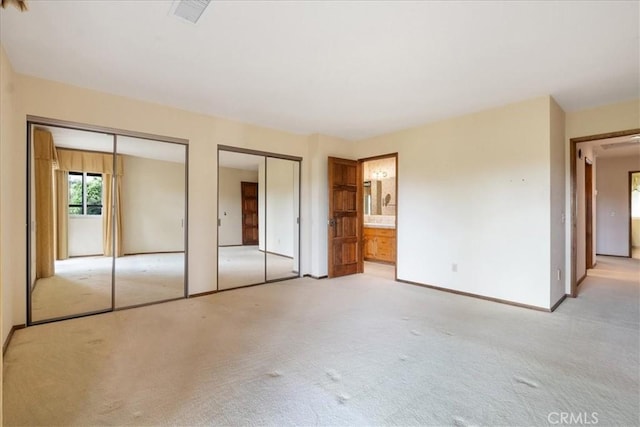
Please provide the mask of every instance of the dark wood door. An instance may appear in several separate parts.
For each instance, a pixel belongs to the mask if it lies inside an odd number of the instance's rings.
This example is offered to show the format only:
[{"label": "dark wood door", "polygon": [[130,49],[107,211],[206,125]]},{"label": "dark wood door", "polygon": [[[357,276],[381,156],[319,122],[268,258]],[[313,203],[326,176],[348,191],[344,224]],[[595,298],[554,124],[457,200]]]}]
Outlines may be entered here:
[{"label": "dark wood door", "polygon": [[362,210],[361,188],[362,178],[361,168],[359,162],[351,160],[329,157],[328,162],[329,217],[328,236],[328,277],[335,277],[362,272],[363,268],[362,257],[360,253],[362,246],[361,214]]},{"label": "dark wood door", "polygon": [[586,269],[593,268],[593,177],[592,164],[588,162],[585,162],[585,236],[585,249]]},{"label": "dark wood door", "polygon": [[241,182],[242,215],[242,245],[257,245],[258,243],[259,232],[258,219],[258,184],[250,182]]}]

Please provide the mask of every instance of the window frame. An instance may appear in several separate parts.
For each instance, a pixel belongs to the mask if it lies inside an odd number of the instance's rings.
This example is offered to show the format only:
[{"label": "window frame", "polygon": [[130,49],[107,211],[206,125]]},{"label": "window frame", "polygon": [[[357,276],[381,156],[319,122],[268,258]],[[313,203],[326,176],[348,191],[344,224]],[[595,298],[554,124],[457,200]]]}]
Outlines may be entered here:
[{"label": "window frame", "polygon": [[[69,216],[80,217],[97,217],[102,216],[104,205],[104,195],[102,189],[100,194],[101,198],[100,204],[88,204],[87,197],[87,185],[88,177],[99,177],[103,188],[103,174],[90,172],[68,171],[69,177],[73,176],[80,177],[82,186],[81,191],[82,204],[73,204],[68,201],[67,206],[70,212],[71,208],[80,208],[81,213],[69,213]],[[94,214],[88,213],[89,208],[96,208],[96,207],[100,208],[100,214]],[[69,187],[69,178],[67,184]]]}]

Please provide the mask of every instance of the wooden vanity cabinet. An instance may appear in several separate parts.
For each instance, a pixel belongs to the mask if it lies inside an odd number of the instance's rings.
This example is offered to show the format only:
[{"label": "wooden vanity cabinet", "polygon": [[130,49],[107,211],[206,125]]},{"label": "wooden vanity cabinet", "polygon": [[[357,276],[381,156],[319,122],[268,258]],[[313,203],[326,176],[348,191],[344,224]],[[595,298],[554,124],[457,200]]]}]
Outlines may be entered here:
[{"label": "wooden vanity cabinet", "polygon": [[370,261],[378,261],[395,264],[396,258],[395,250],[396,244],[396,229],[375,228],[365,227],[363,235],[364,245],[364,259]]}]

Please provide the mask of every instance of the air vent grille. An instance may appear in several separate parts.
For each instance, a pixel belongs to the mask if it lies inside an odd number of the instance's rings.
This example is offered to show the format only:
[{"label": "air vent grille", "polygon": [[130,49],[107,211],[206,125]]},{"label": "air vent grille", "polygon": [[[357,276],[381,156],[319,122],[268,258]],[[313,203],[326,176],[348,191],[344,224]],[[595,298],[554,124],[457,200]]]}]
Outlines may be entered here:
[{"label": "air vent grille", "polygon": [[184,19],[193,23],[197,22],[209,4],[211,0],[177,0],[172,7],[174,15]]}]

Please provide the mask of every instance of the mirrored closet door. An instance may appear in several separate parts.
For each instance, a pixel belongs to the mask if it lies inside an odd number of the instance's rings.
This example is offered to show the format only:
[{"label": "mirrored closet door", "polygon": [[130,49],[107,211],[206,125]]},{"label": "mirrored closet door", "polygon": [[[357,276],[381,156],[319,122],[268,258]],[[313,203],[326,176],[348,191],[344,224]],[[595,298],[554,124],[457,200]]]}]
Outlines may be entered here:
[{"label": "mirrored closet door", "polygon": [[218,157],[218,280],[217,289],[222,290],[299,277],[299,259],[300,159],[232,147],[219,146]]},{"label": "mirrored closet door", "polygon": [[266,211],[266,235],[265,242],[266,264],[266,281],[281,279],[299,277],[298,258],[299,234],[299,161],[268,157],[267,161]]},{"label": "mirrored closet door", "polygon": [[115,269],[115,307],[120,308],[185,297],[185,282],[184,277],[185,265],[186,161],[186,146],[178,144],[120,136],[116,137],[117,157],[120,168],[115,181],[118,197],[115,205],[117,226]]},{"label": "mirrored closet door", "polygon": [[44,123],[30,122],[28,191],[29,197],[28,232],[28,325],[109,311],[116,309],[186,297],[186,245],[187,145],[183,144]]},{"label": "mirrored closet door", "polygon": [[109,196],[114,174],[113,135],[47,126],[31,126],[30,171],[31,202],[30,207],[31,251],[30,264],[31,298],[31,318],[34,322],[83,314],[107,311],[112,308],[112,274],[113,266],[110,207],[113,201]]}]

